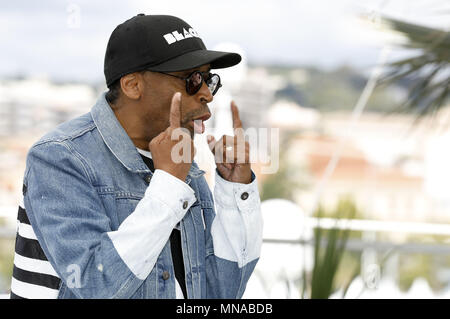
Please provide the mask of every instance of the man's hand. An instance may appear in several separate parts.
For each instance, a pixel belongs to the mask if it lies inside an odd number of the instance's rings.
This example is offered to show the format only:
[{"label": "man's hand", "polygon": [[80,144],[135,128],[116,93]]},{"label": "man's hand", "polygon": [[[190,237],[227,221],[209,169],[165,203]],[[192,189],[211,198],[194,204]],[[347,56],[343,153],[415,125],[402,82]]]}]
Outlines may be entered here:
[{"label": "man's hand", "polygon": [[231,103],[231,107],[233,122],[234,136],[224,135],[217,143],[213,136],[208,136],[208,144],[210,149],[214,155],[217,169],[221,177],[228,181],[247,184],[251,182],[251,168],[249,158],[249,143],[245,139],[241,121],[239,115],[238,109],[233,100]]},{"label": "man's hand", "polygon": [[191,166],[195,153],[193,141],[187,129],[181,127],[181,93],[178,92],[173,95],[170,111],[170,126],[164,131],[150,141],[149,146],[155,169],[161,169],[178,178],[184,182]]}]

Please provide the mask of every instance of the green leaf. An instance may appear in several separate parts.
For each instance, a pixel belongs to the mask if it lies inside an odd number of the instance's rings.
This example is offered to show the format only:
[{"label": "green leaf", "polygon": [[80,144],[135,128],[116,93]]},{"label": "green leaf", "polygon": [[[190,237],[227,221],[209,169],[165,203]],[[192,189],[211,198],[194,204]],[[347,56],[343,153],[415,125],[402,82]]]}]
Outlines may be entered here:
[{"label": "green leaf", "polygon": [[415,50],[419,49],[420,53],[412,57],[407,58],[392,62],[387,65],[387,70],[381,78],[379,84],[384,85],[392,84],[402,79],[410,79],[415,83],[409,89],[408,96],[404,102],[394,107],[392,113],[401,112],[408,112],[416,115],[415,124],[426,115],[435,114],[438,110],[444,106],[450,95],[448,89],[448,76],[437,77],[438,73],[445,74],[450,71],[450,32],[407,22],[387,17],[383,17],[383,21],[390,26],[392,30],[399,32],[407,38],[407,42],[400,45],[401,47]]}]

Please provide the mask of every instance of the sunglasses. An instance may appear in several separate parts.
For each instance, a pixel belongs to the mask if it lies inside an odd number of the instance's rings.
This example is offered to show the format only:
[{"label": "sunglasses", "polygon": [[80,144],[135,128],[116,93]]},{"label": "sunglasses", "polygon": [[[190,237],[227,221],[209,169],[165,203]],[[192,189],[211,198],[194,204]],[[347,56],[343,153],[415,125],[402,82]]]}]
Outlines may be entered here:
[{"label": "sunglasses", "polygon": [[171,76],[176,78],[181,79],[186,81],[186,92],[190,95],[195,95],[200,89],[204,81],[213,96],[214,96],[222,85],[221,84],[220,78],[218,74],[213,74],[209,72],[204,76],[203,72],[198,71],[194,71],[188,76],[186,78],[163,72],[156,72],[163,74]]}]

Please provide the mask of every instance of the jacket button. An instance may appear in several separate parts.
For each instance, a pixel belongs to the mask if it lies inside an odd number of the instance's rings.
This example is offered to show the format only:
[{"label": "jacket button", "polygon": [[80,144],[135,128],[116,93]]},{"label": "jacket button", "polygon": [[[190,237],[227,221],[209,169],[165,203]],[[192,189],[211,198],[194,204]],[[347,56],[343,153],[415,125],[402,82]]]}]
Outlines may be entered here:
[{"label": "jacket button", "polygon": [[144,178],[147,183],[150,183],[152,177],[150,176],[152,175],[146,175]]},{"label": "jacket button", "polygon": [[162,276],[164,280],[168,280],[170,276],[169,272],[168,271],[164,271],[162,275]]},{"label": "jacket button", "polygon": [[188,201],[184,201],[183,204],[183,209],[186,209],[188,206]]},{"label": "jacket button", "polygon": [[244,200],[246,200],[249,196],[250,195],[246,192],[243,192],[241,195],[241,199]]}]

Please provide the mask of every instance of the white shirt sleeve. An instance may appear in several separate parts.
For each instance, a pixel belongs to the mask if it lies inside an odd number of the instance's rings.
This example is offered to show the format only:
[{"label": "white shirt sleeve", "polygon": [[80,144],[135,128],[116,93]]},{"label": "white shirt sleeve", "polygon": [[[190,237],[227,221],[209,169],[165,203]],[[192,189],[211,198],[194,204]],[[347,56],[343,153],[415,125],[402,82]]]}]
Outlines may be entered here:
[{"label": "white shirt sleeve", "polygon": [[215,178],[216,182],[214,190],[214,197],[216,208],[216,216],[213,222],[211,232],[214,248],[214,254],[218,257],[238,263],[238,267],[242,267],[253,260],[259,258],[262,242],[263,220],[262,220],[260,199],[257,184],[256,177],[250,184],[234,183],[225,180],[218,174],[216,169]]},{"label": "white shirt sleeve", "polygon": [[168,240],[172,230],[175,226],[184,216],[193,203],[196,201],[195,193],[191,187],[187,184],[163,170],[156,169],[150,183],[145,192],[144,196],[137,205],[134,211],[122,222],[117,231],[113,231],[107,233],[119,255],[132,272],[141,280],[145,279],[150,273],[154,266],[158,257]]}]

